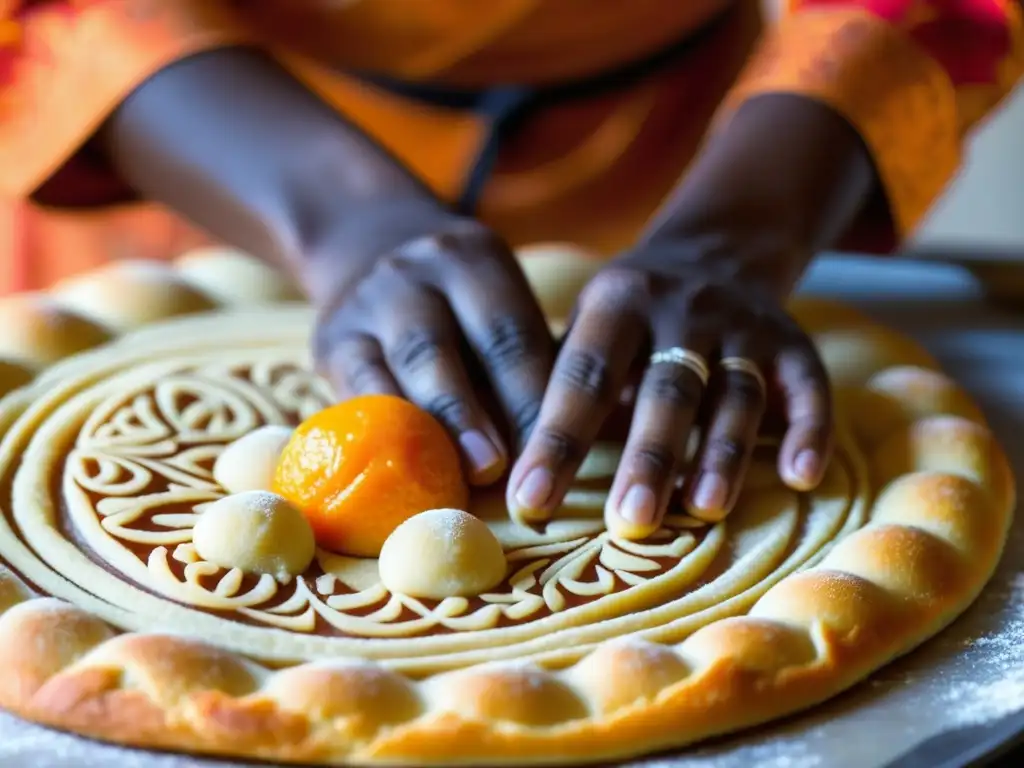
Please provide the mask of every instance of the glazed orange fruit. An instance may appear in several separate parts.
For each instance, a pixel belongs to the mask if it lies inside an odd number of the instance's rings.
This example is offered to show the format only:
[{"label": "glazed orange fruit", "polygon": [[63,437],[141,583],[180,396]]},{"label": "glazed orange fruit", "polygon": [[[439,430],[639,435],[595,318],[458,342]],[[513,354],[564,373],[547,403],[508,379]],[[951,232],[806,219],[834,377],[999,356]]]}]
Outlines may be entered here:
[{"label": "glazed orange fruit", "polygon": [[407,401],[393,396],[373,395],[355,398],[321,411],[300,424],[279,458],[272,489],[302,510],[312,526],[320,547],[352,556],[376,557],[389,534],[406,519],[432,508],[467,508],[468,490],[456,448],[443,427],[432,416]]}]

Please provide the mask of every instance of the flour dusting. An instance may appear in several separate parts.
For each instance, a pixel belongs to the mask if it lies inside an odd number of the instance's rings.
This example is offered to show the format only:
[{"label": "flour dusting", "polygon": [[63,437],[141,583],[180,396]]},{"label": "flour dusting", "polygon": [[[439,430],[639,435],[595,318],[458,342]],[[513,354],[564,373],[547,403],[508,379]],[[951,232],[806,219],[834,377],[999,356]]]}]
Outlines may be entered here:
[{"label": "flour dusting", "polygon": [[959,726],[973,725],[997,719],[1024,708],[1024,572],[1015,576],[999,596],[1005,616],[1004,622],[998,631],[969,641],[965,644],[964,652],[967,662],[977,656],[978,665],[968,663],[963,666],[971,670],[977,677],[955,681],[947,690],[940,694],[942,702],[948,706],[950,718]]}]

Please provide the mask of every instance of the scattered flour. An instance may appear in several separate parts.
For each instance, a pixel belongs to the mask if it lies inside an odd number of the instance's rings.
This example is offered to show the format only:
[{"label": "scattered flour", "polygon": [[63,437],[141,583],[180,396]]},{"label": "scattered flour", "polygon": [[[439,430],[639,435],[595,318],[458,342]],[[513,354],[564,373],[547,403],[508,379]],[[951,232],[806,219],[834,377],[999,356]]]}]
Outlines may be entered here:
[{"label": "scattered flour", "polygon": [[967,726],[997,719],[1024,708],[1024,572],[1015,576],[999,596],[1004,621],[999,630],[967,642],[964,648],[966,679],[957,679],[939,696],[948,709],[948,716],[954,725]]},{"label": "scattered flour", "polygon": [[805,734],[792,737],[774,737],[765,742],[747,745],[730,753],[712,756],[674,757],[629,763],[628,768],[748,768],[752,765],[756,768],[821,768],[827,764],[820,749],[811,749],[812,740]]}]

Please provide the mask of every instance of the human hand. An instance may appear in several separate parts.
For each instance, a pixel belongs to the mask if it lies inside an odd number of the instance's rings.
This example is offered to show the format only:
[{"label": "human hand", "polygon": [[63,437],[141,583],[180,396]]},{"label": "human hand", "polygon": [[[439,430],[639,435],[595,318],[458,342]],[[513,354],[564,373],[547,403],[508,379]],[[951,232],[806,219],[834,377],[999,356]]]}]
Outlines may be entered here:
[{"label": "human hand", "polygon": [[[571,327],[559,353],[538,421],[509,478],[508,501],[514,516],[524,522],[543,522],[560,503],[580,464],[628,385],[640,379],[626,445],[604,513],[611,532],[635,539],[655,530],[675,497],[695,517],[714,522],[725,516],[735,503],[771,399],[778,395],[787,424],[778,459],[779,476],[792,488],[805,491],[820,483],[831,448],[831,404],[827,375],[810,340],[781,307],[782,291],[760,277],[772,262],[752,263],[694,243],[639,247],[605,266],[580,294]],[[699,420],[706,425],[697,452],[688,469],[685,465],[689,436]],[[663,353],[668,360],[651,363],[650,350]],[[685,483],[676,496],[680,474],[686,471]]]},{"label": "human hand", "polygon": [[520,447],[539,410],[555,352],[544,317],[511,250],[483,224],[454,215],[432,202],[405,203],[399,206],[378,205],[359,219],[359,227],[349,226],[335,238],[327,238],[310,262],[319,289],[311,292],[320,311],[313,346],[319,368],[334,384],[340,398],[377,393],[404,396],[435,416],[449,430],[464,456],[470,482],[484,486],[504,475],[511,453]]}]

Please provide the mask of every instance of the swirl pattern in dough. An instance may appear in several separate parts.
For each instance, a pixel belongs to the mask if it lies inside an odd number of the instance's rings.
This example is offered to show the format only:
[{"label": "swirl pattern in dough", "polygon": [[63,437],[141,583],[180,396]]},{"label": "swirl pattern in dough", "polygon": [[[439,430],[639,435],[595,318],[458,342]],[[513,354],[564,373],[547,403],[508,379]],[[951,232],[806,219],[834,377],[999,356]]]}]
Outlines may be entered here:
[{"label": "swirl pattern in dough", "polygon": [[793,311],[813,331],[838,372],[839,448],[825,480],[812,494],[789,491],[774,477],[772,447],[764,445],[736,512],[715,526],[676,516],[641,543],[616,540],[603,529],[602,510],[618,448],[601,444],[588,459],[556,520],[540,531],[512,524],[497,494],[476,496],[471,511],[491,529],[507,560],[507,577],[478,595],[419,598],[385,588],[374,562],[319,550],[305,572],[256,572],[204,560],[191,539],[198,518],[229,492],[215,480],[213,466],[227,446],[267,425],[291,426],[330,402],[330,392],[305,359],[311,314],[300,306],[225,311],[146,326],[97,351],[67,358],[0,402],[0,557],[0,642],[8,654],[0,705],[26,717],[99,738],[152,747],[324,764],[511,764],[602,761],[684,744],[788,714],[831,697],[938,631],[975,599],[1000,557],[1015,501],[1015,484],[1000,447],[968,397],[910,342],[844,309],[811,302]]}]

